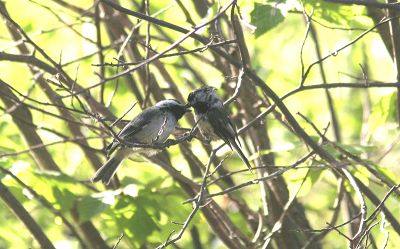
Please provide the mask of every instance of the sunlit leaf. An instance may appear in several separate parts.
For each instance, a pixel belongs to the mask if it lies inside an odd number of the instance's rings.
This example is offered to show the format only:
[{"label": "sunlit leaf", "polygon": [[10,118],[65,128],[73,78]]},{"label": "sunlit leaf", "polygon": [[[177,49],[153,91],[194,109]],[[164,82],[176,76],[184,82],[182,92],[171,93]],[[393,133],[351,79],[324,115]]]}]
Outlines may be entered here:
[{"label": "sunlit leaf", "polygon": [[373,165],[375,166],[374,169],[376,170],[387,179],[393,183],[395,184],[397,178],[394,172],[387,168],[382,166],[377,165]]},{"label": "sunlit leaf", "polygon": [[129,206],[132,205],[132,198],[131,198],[128,196],[121,196],[117,201],[114,207],[116,211],[121,212],[123,212],[124,209],[129,209]]},{"label": "sunlit leaf", "polygon": [[352,145],[340,144],[340,146],[351,154],[358,156],[362,154],[362,153],[366,153],[370,152],[375,148],[374,146],[364,145],[356,144]]},{"label": "sunlit leaf", "polygon": [[311,181],[311,185],[313,185],[318,181],[321,176],[323,172],[323,170],[319,169],[311,169],[308,174],[308,177]]},{"label": "sunlit leaf", "polygon": [[90,196],[86,196],[79,200],[78,203],[77,208],[79,215],[79,222],[83,222],[87,221],[96,216],[108,208],[110,207],[97,198],[94,198]]},{"label": "sunlit leaf", "polygon": [[280,9],[272,7],[271,5],[266,4],[254,3],[254,8],[252,12],[250,13],[251,19],[251,23],[256,26],[255,36],[258,37],[264,34],[270,30],[275,27],[284,20],[284,17]]},{"label": "sunlit leaf", "polygon": [[57,208],[62,212],[64,212],[68,211],[72,208],[77,197],[71,192],[69,190],[65,189],[61,189],[54,187],[53,190],[53,194],[56,200],[59,204]]},{"label": "sunlit leaf", "polygon": [[323,148],[330,154],[335,157],[338,157],[342,154],[331,144],[325,144]]},{"label": "sunlit leaf", "polygon": [[353,5],[346,5],[331,3],[321,0],[304,0],[306,10],[310,15],[312,12],[312,17],[315,18],[321,19],[326,22],[330,25],[339,25],[343,27],[349,28],[355,25],[358,25],[358,29],[368,25],[372,25],[372,21],[368,16],[365,7],[361,6]]},{"label": "sunlit leaf", "polygon": [[7,186],[7,188],[12,194],[19,202],[23,203],[29,200],[26,195],[23,194],[23,188],[20,186]]},{"label": "sunlit leaf", "polygon": [[369,185],[371,174],[368,170],[368,169],[361,165],[356,165],[356,169],[358,170],[353,173],[355,177],[361,181],[366,185]]},{"label": "sunlit leaf", "polygon": [[131,217],[130,222],[131,225],[127,228],[132,232],[135,239],[135,240],[141,244],[146,241],[146,238],[154,231],[158,229],[157,225],[143,207],[139,206],[138,206],[134,215]]}]

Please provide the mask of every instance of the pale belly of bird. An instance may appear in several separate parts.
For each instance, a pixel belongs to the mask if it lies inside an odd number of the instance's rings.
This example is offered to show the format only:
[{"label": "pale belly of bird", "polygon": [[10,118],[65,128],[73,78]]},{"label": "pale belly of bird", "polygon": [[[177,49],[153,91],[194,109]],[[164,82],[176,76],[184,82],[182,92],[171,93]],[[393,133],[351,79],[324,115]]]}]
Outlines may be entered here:
[{"label": "pale belly of bird", "polygon": [[[205,139],[209,141],[213,140],[217,140],[220,138],[214,133],[214,129],[213,128],[206,118],[202,118],[198,123],[198,126],[201,133]],[[196,117],[196,121],[197,123],[197,119]]]},{"label": "pale belly of bird", "polygon": [[136,154],[141,154],[139,155],[150,157],[155,155],[161,151],[161,149],[153,148],[143,148],[137,147],[139,148],[127,148],[128,150],[126,152],[129,157],[130,157]]}]

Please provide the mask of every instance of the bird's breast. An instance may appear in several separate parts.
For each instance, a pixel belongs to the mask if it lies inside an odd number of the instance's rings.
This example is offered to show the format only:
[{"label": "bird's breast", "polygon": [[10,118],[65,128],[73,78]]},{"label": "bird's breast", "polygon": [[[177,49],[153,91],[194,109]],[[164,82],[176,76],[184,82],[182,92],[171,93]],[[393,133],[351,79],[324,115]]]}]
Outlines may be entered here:
[{"label": "bird's breast", "polygon": [[198,127],[202,135],[208,140],[217,140],[218,138],[218,137],[215,133],[213,128],[209,122],[208,123],[208,119],[205,115],[202,119],[201,117],[196,115],[196,122],[198,122]]}]

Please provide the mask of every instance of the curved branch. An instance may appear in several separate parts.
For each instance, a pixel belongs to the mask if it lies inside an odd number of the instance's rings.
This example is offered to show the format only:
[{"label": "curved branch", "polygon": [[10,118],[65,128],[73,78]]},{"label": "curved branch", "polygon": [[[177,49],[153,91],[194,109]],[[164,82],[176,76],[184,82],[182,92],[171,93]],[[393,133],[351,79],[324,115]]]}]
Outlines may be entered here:
[{"label": "curved branch", "polygon": [[4,186],[0,179],[0,197],[9,207],[15,214],[24,224],[36,240],[40,244],[41,248],[50,249],[55,249],[55,247],[44,233],[42,229],[36,222],[29,213],[15,197],[11,193],[5,185]]}]

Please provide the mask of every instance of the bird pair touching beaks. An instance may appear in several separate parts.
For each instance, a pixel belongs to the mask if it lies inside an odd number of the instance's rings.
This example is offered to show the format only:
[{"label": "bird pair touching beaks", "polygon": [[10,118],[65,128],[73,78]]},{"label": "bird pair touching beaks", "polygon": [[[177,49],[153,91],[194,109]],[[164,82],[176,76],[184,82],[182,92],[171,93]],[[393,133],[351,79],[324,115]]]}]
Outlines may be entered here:
[{"label": "bird pair touching beaks", "polygon": [[104,183],[108,184],[122,161],[133,153],[140,153],[149,156],[156,154],[159,150],[150,148],[137,147],[133,148],[121,145],[119,141],[126,141],[130,143],[153,144],[160,144],[164,142],[174,130],[179,119],[188,111],[190,107],[194,107],[196,122],[202,135],[208,140],[222,139],[227,144],[238,153],[241,159],[251,171],[252,168],[248,160],[241,150],[236,128],[225,111],[221,100],[217,95],[214,87],[204,87],[190,93],[187,100],[188,104],[184,105],[173,99],[160,101],[153,106],[144,110],[123,128],[118,134],[119,140],[114,139],[107,149],[107,156],[113,153],[118,147],[120,147],[108,161],[97,171],[92,179],[92,182],[102,181]]}]

